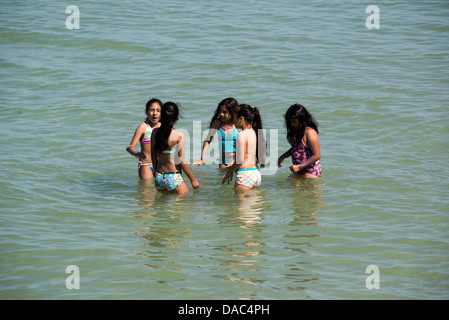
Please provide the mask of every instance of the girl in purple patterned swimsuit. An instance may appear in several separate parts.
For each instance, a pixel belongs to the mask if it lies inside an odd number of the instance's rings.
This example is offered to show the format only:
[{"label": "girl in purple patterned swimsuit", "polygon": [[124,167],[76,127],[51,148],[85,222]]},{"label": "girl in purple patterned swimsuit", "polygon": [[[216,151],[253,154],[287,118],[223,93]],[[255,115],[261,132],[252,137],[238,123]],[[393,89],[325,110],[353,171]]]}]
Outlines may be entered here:
[{"label": "girl in purple patterned swimsuit", "polygon": [[318,125],[313,116],[309,113],[305,107],[299,104],[293,104],[288,110],[285,115],[285,119],[287,130],[287,139],[292,147],[278,158],[278,167],[280,167],[285,158],[292,157],[293,164],[289,167],[292,172],[307,178],[319,178],[322,174],[322,168],[319,160],[321,156],[320,151],[318,135]]}]

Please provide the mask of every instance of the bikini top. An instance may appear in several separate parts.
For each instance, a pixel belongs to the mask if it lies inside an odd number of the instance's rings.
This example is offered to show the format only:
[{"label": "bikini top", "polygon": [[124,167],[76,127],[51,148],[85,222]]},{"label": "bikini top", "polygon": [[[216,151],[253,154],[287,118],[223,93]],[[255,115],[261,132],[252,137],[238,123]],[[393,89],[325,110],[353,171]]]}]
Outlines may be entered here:
[{"label": "bikini top", "polygon": [[149,122],[148,120],[146,121],[147,127],[146,131],[141,141],[142,144],[146,144],[151,143],[151,137],[153,129],[150,127]]},{"label": "bikini top", "polygon": [[238,131],[235,127],[234,130],[228,135],[226,135],[220,125],[219,131],[221,138],[221,151],[226,153],[227,152],[236,152],[235,146],[235,142],[237,138],[238,132]]}]

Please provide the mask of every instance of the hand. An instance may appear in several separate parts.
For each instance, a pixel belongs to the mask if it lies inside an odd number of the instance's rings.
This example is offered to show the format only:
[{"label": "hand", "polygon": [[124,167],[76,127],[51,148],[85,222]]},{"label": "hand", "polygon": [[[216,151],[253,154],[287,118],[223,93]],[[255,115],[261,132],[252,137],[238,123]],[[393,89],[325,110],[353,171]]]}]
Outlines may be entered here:
[{"label": "hand", "polygon": [[288,168],[293,172],[296,173],[301,170],[299,165],[293,165]]},{"label": "hand", "polygon": [[233,175],[233,171],[229,170],[228,170],[226,174],[222,177],[222,184],[226,183],[224,182],[227,181],[228,183],[229,184],[231,180],[232,182]]},{"label": "hand", "polygon": [[191,182],[193,189],[197,190],[198,189],[200,188],[199,182],[195,179],[191,181]]},{"label": "hand", "polygon": [[226,168],[229,168],[233,166],[234,165],[234,161],[231,161],[230,163],[226,165]]},{"label": "hand", "polygon": [[194,167],[200,166],[204,164],[204,160],[200,160],[192,164],[193,168]]},{"label": "hand", "polygon": [[145,159],[147,158],[145,154],[143,152],[139,152],[134,156],[137,158],[141,159]]},{"label": "hand", "polygon": [[282,165],[282,163],[285,159],[282,155],[280,158],[279,156],[277,163],[278,163],[278,167],[282,167],[281,163]]}]

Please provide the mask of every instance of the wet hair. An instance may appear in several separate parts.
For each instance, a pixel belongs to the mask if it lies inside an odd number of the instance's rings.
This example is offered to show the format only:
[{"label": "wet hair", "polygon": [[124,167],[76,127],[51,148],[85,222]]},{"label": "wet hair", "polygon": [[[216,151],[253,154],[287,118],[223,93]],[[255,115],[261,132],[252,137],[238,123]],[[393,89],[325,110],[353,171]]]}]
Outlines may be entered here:
[{"label": "wet hair", "polygon": [[248,124],[251,124],[253,130],[255,131],[257,140],[257,148],[256,155],[258,159],[262,159],[259,156],[259,145],[266,146],[266,142],[261,131],[260,133],[259,130],[262,130],[262,121],[260,113],[258,108],[254,106],[254,108],[247,104],[240,104],[238,107],[237,116],[238,118],[243,117]]},{"label": "wet hair", "polygon": [[219,119],[219,111],[222,106],[223,106],[227,109],[231,116],[232,120],[232,122],[234,122],[236,114],[238,108],[238,104],[237,100],[231,97],[222,100],[218,105],[211,120],[209,128],[210,127],[211,127],[213,122],[218,119]]},{"label": "wet hair", "polygon": [[170,135],[174,125],[178,118],[179,112],[179,108],[177,104],[173,102],[165,102],[161,108],[161,117],[160,119],[161,125],[155,134],[154,141],[154,150],[158,153],[162,153],[162,151],[168,149],[168,139]]},{"label": "wet hair", "polygon": [[[304,135],[306,127],[310,127],[314,129],[319,134],[318,127],[318,123],[308,111],[305,107],[298,103],[292,105],[285,114],[285,121],[287,129],[287,139],[291,144],[294,137],[297,141],[301,141]],[[299,121],[299,129],[295,130],[291,125],[291,120],[296,119]]]},{"label": "wet hair", "polygon": [[[153,103],[158,103],[161,108],[163,104],[159,99],[155,98],[150,99],[146,104],[145,113],[147,115],[149,110],[151,107]],[[147,119],[148,121],[148,118]]]}]

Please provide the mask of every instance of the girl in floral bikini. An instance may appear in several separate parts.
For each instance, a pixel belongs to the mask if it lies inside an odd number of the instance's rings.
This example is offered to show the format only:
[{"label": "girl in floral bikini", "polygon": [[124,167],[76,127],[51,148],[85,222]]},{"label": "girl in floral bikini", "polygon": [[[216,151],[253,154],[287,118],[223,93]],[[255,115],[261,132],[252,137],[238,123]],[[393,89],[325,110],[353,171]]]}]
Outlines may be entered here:
[{"label": "girl in floral bikini", "polygon": [[287,139],[292,147],[278,158],[278,167],[280,167],[285,158],[292,157],[293,164],[289,167],[292,172],[307,178],[318,178],[322,176],[322,168],[319,160],[321,156],[320,151],[318,135],[318,125],[313,116],[309,113],[305,107],[299,104],[293,104],[288,110],[285,115],[285,121],[287,129]]},{"label": "girl in floral bikini", "polygon": [[[160,126],[160,120],[162,103],[160,100],[153,98],[146,103],[145,113],[147,116],[146,120],[138,126],[130,143],[126,149],[127,152],[139,159],[138,166],[138,172],[140,179],[151,179],[154,175],[151,154],[151,136],[153,129]],[[140,140],[140,152],[137,151],[135,147]]]},{"label": "girl in floral bikini", "polygon": [[167,191],[179,194],[187,194],[189,190],[182,177],[183,171],[190,180],[193,189],[199,189],[200,185],[190,170],[189,165],[184,155],[185,151],[184,145],[185,141],[184,134],[180,131],[173,129],[180,116],[177,104],[173,102],[166,102],[162,105],[161,112],[161,127],[155,128],[152,134],[152,139],[151,156],[154,164],[155,174],[154,182],[157,190],[162,191]]}]

